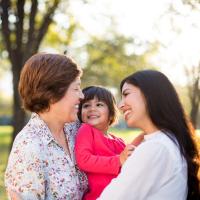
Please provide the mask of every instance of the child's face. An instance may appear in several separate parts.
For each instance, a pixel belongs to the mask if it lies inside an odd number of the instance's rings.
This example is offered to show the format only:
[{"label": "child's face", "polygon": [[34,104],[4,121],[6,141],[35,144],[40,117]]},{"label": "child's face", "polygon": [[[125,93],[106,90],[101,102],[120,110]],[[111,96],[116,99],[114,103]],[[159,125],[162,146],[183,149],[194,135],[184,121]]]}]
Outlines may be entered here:
[{"label": "child's face", "polygon": [[86,123],[90,124],[96,128],[104,132],[104,133],[107,132],[107,128],[108,130],[110,120],[109,119],[109,110],[107,104],[103,103],[105,102],[100,101],[96,98],[93,99],[88,101],[86,101],[82,106],[82,116],[81,114],[82,120],[85,124]]}]

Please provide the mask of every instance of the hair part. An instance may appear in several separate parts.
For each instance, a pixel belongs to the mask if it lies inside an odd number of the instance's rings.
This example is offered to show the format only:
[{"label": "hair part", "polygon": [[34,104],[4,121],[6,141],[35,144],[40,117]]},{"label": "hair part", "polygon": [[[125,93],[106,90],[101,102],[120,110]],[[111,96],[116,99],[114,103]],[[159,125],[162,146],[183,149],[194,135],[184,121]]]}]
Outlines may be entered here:
[{"label": "hair part", "polygon": [[114,97],[111,92],[107,89],[101,86],[91,86],[84,88],[82,91],[84,95],[84,99],[82,99],[80,104],[79,107],[78,117],[81,122],[82,122],[82,116],[81,118],[82,112],[82,107],[84,103],[90,100],[97,98],[97,100],[104,102],[108,107],[109,112],[109,116],[110,122],[109,120],[109,125],[111,125],[116,122],[118,114],[118,111],[115,98]]}]

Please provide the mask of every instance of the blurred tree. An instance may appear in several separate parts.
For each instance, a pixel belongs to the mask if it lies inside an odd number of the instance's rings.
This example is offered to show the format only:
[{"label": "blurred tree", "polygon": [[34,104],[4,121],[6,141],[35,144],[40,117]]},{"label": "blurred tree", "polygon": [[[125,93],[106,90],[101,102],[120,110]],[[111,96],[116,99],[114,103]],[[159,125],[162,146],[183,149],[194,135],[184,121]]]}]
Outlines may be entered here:
[{"label": "blurred tree", "polygon": [[[185,67],[185,71],[187,78],[187,83],[188,97],[190,105],[189,117],[193,124],[196,129],[200,124],[197,120],[199,114],[200,96],[200,63],[195,66],[189,66]],[[177,9],[177,8],[173,2],[171,6],[170,6],[167,14],[171,16],[171,25],[172,29],[177,35],[177,37],[179,37],[181,32],[183,31],[181,27],[182,26],[177,25],[180,24],[176,22],[174,16],[184,17],[186,19],[190,17],[185,14],[184,9]],[[182,4],[183,8],[185,5],[185,10],[190,9],[190,13],[194,12],[199,12],[200,10],[200,0],[182,0],[183,6]],[[198,25],[196,25],[195,21],[190,22],[192,23],[193,27],[197,27],[198,29]],[[187,21],[186,25],[189,22]]]},{"label": "blurred tree", "polygon": [[85,45],[86,59],[85,67],[83,69],[84,73],[82,78],[83,86],[94,84],[98,84],[111,87],[118,88],[121,80],[126,76],[130,74],[139,69],[154,67],[147,63],[147,58],[150,53],[154,51],[151,47],[149,51],[147,51],[138,56],[136,53],[136,46],[133,39],[124,37],[126,36],[119,35],[115,33],[112,38],[100,38],[94,37]]},{"label": "blurred tree", "polygon": [[200,62],[198,66],[188,67],[190,68],[185,68],[186,75],[188,80],[188,84],[187,85],[189,98],[191,106],[190,114],[190,118],[195,128],[197,127],[197,119],[199,110],[200,100]]},{"label": "blurred tree", "polygon": [[32,55],[37,52],[42,41],[44,37],[47,32],[49,26],[52,22],[53,16],[57,7],[61,0],[44,1],[38,0],[1,0],[0,5],[0,32],[4,46],[8,53],[9,61],[10,59],[13,78],[14,104],[13,109],[13,124],[14,128],[13,139],[15,138],[16,134],[20,131],[23,126],[25,122],[25,112],[21,109],[20,100],[18,92],[18,83],[21,69],[27,59]]},{"label": "blurred tree", "polygon": [[[189,98],[191,106],[190,114],[190,118],[195,128],[197,128],[198,123],[197,120],[199,112],[200,98],[200,61],[199,64],[196,66],[191,66],[187,68],[185,68],[185,70],[188,80],[188,86],[187,84]],[[191,6],[193,10],[194,9],[198,9],[199,12],[200,4],[200,0],[182,0],[183,2],[184,3]]]}]

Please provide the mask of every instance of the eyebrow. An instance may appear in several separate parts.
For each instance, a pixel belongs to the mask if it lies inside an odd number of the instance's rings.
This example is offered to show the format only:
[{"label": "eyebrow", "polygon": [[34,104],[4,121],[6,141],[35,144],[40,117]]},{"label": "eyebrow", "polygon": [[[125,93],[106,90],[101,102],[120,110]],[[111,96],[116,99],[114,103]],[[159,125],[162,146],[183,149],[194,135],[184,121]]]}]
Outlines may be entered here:
[{"label": "eyebrow", "polygon": [[124,95],[125,92],[131,89],[128,88],[122,91],[122,95]]}]

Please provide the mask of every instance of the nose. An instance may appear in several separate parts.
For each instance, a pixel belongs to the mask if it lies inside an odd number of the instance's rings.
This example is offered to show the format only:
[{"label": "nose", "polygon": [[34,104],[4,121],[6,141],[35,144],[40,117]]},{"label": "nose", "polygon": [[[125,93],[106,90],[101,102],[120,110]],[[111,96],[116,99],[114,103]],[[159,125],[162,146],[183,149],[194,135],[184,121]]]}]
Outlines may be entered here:
[{"label": "nose", "polygon": [[124,106],[124,101],[122,99],[118,104],[118,108],[121,110],[123,110]]},{"label": "nose", "polygon": [[84,99],[84,95],[82,91],[83,90],[80,90],[79,97],[80,99]]}]

